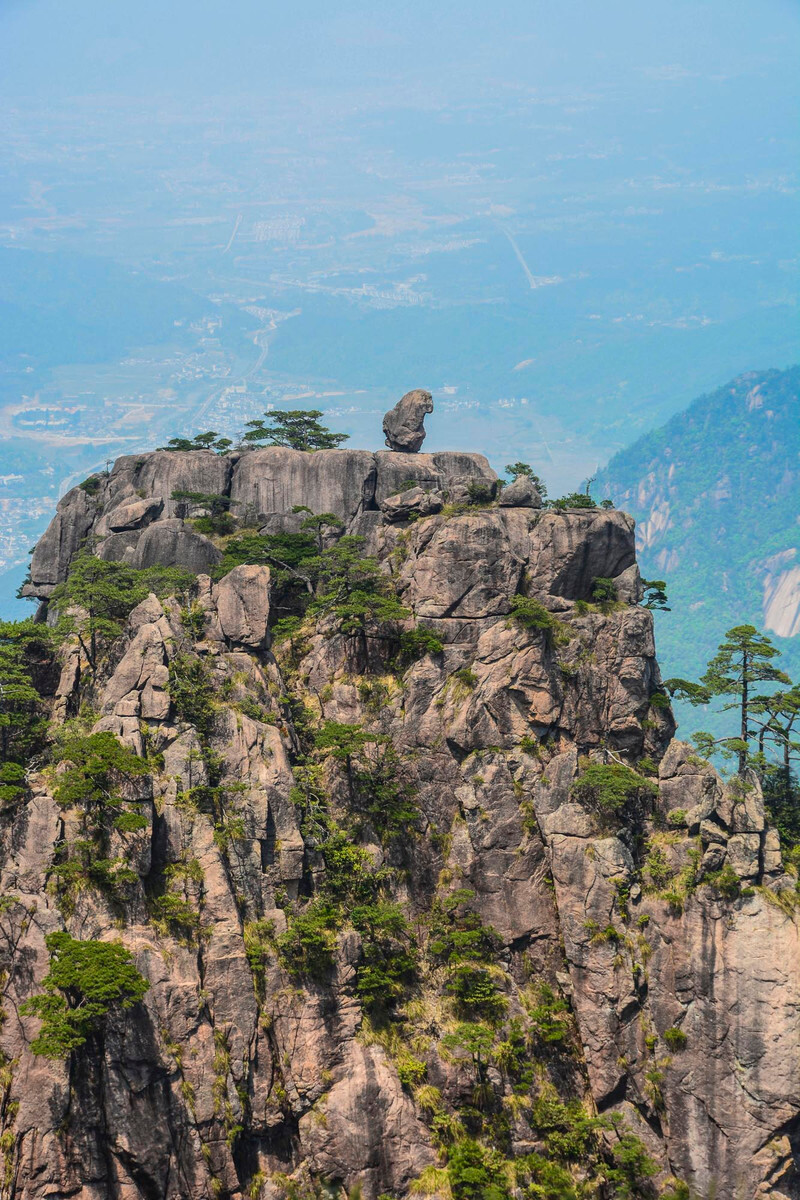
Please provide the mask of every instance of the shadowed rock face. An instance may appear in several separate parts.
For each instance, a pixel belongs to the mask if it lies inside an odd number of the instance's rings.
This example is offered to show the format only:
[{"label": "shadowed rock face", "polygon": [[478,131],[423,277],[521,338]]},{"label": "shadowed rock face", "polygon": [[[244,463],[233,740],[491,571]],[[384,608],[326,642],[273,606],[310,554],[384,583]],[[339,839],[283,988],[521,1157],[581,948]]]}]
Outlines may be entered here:
[{"label": "shadowed rock face", "polygon": [[415,389],[405,394],[401,399],[384,417],[383,428],[387,445],[391,450],[412,453],[418,452],[425,438],[424,417],[433,411],[433,402],[431,394],[425,390]]},{"label": "shadowed rock face", "polygon": [[[66,907],[48,882],[63,839],[75,836],[76,814],[55,804],[51,772],[32,770],[29,796],[0,825],[0,964],[6,972],[0,1045],[11,1075],[1,1116],[15,1199],[75,1196],[206,1200],[213,1194],[281,1200],[280,1177],[406,1199],[421,1171],[440,1162],[423,1093],[407,1083],[410,1055],[447,1114],[474,1105],[475,1077],[469,1060],[440,1052],[458,1017],[436,965],[415,981],[403,1016],[384,1037],[365,1021],[356,986],[363,953],[362,935],[345,920],[335,932],[331,969],[323,979],[291,977],[273,941],[326,881],[319,831],[298,794],[322,717],[390,737],[417,814],[397,840],[383,841],[362,814],[342,766],[315,757],[328,810],[376,865],[399,869],[395,897],[423,946],[432,905],[464,888],[499,939],[494,964],[509,1011],[527,1030],[535,989],[544,982],[570,1006],[568,1046],[538,1046],[532,1099],[545,1080],[566,1100],[622,1116],[659,1165],[658,1187],[677,1174],[704,1197],[792,1200],[800,1196],[800,950],[793,892],[755,778],[731,787],[678,740],[662,700],[650,612],[641,608],[631,519],[615,511],[542,512],[520,505],[421,511],[424,497],[492,477],[480,456],[254,452],[229,465],[171,463],[162,481],[156,454],[114,468],[100,515],[89,497],[72,493],[43,540],[41,583],[69,565],[68,512],[132,555],[174,554],[172,538],[189,532],[169,510],[171,490],[226,486],[249,503],[297,503],[346,514],[350,529],[369,529],[370,545],[413,623],[436,634],[443,648],[399,667],[388,630],[347,637],[330,617],[308,622],[300,639],[270,646],[272,579],[266,566],[240,566],[216,583],[199,573],[190,632],[179,602],[150,597],[133,610],[92,685],[79,645],[65,645],[52,710],[56,723],[83,703],[97,714],[96,724],[148,758],[151,774],[136,783],[145,830],[112,833],[107,855],[123,857],[134,873],[122,906],[88,886]],[[80,939],[121,938],[151,985],[141,1005],[114,1016],[71,1066],[36,1059],[28,1049],[39,1023],[19,1010],[47,972],[46,933],[65,928]],[[605,820],[573,790],[588,759],[629,764],[652,779],[647,800]],[[513,1158],[544,1146],[512,1079],[492,1063],[487,1078],[509,1128],[504,1153]],[[188,662],[199,664],[213,696],[214,718],[206,741],[176,709],[169,674]],[[185,887],[203,932],[190,937],[155,919],[154,898],[191,863],[195,880]],[[556,625],[528,629],[512,618],[511,598],[521,592],[539,603]],[[379,508],[408,478],[418,484],[411,513],[385,519]],[[587,604],[594,578],[613,578],[621,601],[606,612]],[[701,873],[731,867],[745,893],[727,900]],[[192,794],[212,795],[223,780],[233,828]]]}]

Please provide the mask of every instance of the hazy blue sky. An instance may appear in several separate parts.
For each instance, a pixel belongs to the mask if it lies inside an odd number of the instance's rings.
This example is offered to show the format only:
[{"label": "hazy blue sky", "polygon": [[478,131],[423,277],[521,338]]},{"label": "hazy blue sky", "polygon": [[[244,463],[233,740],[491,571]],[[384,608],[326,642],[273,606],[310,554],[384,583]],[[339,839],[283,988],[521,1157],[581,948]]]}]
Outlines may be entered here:
[{"label": "hazy blue sky", "polygon": [[769,93],[776,94],[797,71],[800,7],[795,0],[648,0],[499,0],[492,2],[432,0],[349,2],[264,3],[257,0],[69,0],[0,0],[1,89],[21,102],[36,97],[95,92],[142,94],[182,92],[206,95],[233,89],[268,93],[274,86],[350,88],[407,85],[451,94],[540,82],[542,86],[610,84],[637,71],[727,76],[759,74]]}]

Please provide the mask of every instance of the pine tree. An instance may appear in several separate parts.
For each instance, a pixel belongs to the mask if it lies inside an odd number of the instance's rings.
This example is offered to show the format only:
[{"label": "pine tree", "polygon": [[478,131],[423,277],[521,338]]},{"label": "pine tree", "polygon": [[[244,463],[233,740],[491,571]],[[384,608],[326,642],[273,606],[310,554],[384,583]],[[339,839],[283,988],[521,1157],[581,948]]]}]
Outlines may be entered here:
[{"label": "pine tree", "polygon": [[201,434],[196,434],[192,439],[184,437],[174,437],[169,440],[166,446],[157,448],[161,450],[180,451],[184,452],[210,449],[222,454],[229,449],[233,444],[230,438],[220,438],[216,431],[207,431]]},{"label": "pine tree", "polygon": [[772,660],[781,654],[769,638],[759,633],[753,625],[740,625],[727,631],[725,638],[700,681],[712,696],[732,696],[732,700],[723,706],[723,711],[739,710],[740,744],[738,751],[738,772],[742,776],[747,768],[749,753],[751,708],[753,703],[753,685],[766,682],[790,683],[789,677],[772,664]]},{"label": "pine tree", "polygon": [[772,743],[779,752],[785,788],[790,791],[792,783],[792,758],[800,754],[800,684],[795,684],[786,690],[781,690],[765,696],[755,697],[751,710],[759,729],[759,752],[763,758],[766,743]]},{"label": "pine tree", "polygon": [[289,410],[285,411],[268,411],[263,419],[246,422],[247,431],[243,440],[248,443],[261,446],[280,446],[302,451],[312,451],[335,448],[348,439],[350,435],[333,433],[318,422],[323,414],[321,410]]},{"label": "pine tree", "polygon": [[518,461],[511,464],[507,464],[504,468],[505,473],[514,481],[521,476],[527,476],[539,492],[543,500],[547,495],[547,487],[530,465],[524,462]]},{"label": "pine tree", "polygon": [[37,744],[41,741],[46,725],[43,703],[34,683],[32,672],[33,665],[49,657],[52,638],[52,633],[47,626],[35,624],[32,619],[19,622],[0,621],[0,763],[24,763]]},{"label": "pine tree", "polygon": [[87,544],[73,559],[67,580],[54,589],[51,600],[59,615],[57,630],[59,634],[76,636],[89,662],[92,672],[96,674],[100,642],[118,636],[129,613],[152,591],[159,595],[173,594],[186,589],[194,583],[194,576],[184,569],[158,567],[140,571],[120,562],[108,562],[97,558]]},{"label": "pine tree", "polygon": [[643,591],[642,607],[652,610],[661,611],[670,611],[667,601],[666,582],[662,580],[653,580],[641,579]]},{"label": "pine tree", "polygon": [[763,683],[791,684],[789,677],[772,663],[780,652],[766,635],[760,634],[754,626],[747,624],[729,629],[699,683],[676,678],[666,681],[665,686],[670,693],[682,696],[695,706],[708,704],[714,697],[733,697],[721,707],[723,712],[736,711],[739,716],[739,736],[720,739],[717,743],[709,734],[697,734],[698,741],[702,748],[709,751],[717,744],[737,757],[739,775],[743,777],[750,760],[750,744],[752,719],[763,698],[754,694],[754,686]]}]

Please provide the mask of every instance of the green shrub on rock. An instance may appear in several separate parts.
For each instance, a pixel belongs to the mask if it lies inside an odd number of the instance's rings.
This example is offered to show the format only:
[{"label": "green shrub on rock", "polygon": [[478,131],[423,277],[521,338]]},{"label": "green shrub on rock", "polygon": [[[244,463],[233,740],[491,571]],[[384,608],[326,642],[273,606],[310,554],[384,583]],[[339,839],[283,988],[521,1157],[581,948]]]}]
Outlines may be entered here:
[{"label": "green shrub on rock", "polygon": [[590,763],[572,786],[571,795],[604,820],[620,817],[631,806],[642,805],[658,795],[658,785],[654,780],[644,777],[625,765],[616,763],[606,764]]},{"label": "green shrub on rock", "polygon": [[684,1049],[689,1041],[686,1033],[681,1028],[673,1026],[665,1030],[663,1034],[663,1040],[670,1050],[675,1051],[679,1051]]},{"label": "green shrub on rock", "polygon": [[466,1138],[456,1144],[450,1152],[447,1170],[453,1200],[510,1200],[510,1192],[502,1168],[502,1160],[497,1153],[487,1149],[474,1140]]},{"label": "green shrub on rock", "polygon": [[148,764],[122,743],[110,732],[98,732],[85,737],[71,738],[63,742],[60,748],[61,764],[68,764],[58,777],[53,792],[56,802],[63,808],[77,807],[81,809],[90,828],[98,829],[109,815],[119,814],[126,802],[124,793],[136,777],[146,776],[149,771]]},{"label": "green shrub on rock", "polygon": [[277,944],[279,959],[290,975],[296,978],[305,977],[318,982],[324,982],[330,975],[333,969],[336,946],[336,930],[341,921],[335,906],[329,901],[322,898],[312,902],[307,908],[293,917],[287,931],[278,937]]},{"label": "green shrub on rock", "polygon": [[43,991],[24,1003],[21,1011],[41,1018],[42,1027],[30,1046],[34,1054],[52,1058],[63,1058],[86,1043],[89,1037],[101,1031],[108,1014],[115,1010],[127,1010],[141,1000],[151,985],[136,969],[130,952],[119,942],[83,941],[74,939],[65,932],[54,932],[44,939],[50,955],[50,968],[43,981]]},{"label": "green shrub on rock", "polygon": [[511,597],[510,604],[513,619],[524,628],[530,630],[541,630],[552,636],[562,627],[555,616],[551,613],[537,600],[533,597],[518,594]]},{"label": "green shrub on rock", "polygon": [[455,998],[457,1006],[463,1015],[469,1019],[483,1019],[491,1022],[499,1020],[505,1013],[508,1007],[508,1000],[499,989],[490,970],[477,964],[463,962],[454,967],[447,985],[448,992]]}]

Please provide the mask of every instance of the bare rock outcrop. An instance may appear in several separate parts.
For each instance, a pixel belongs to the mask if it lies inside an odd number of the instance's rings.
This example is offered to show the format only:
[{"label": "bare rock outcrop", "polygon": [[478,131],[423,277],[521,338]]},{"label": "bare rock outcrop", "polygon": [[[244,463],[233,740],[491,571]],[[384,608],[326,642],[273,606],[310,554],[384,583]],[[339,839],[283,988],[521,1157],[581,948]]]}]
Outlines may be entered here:
[{"label": "bare rock outcrop", "polygon": [[501,507],[518,507],[538,509],[542,508],[542,497],[537,487],[527,475],[520,475],[510,484],[501,491],[499,502]]},{"label": "bare rock outcrop", "polygon": [[336,449],[312,453],[277,447],[221,456],[209,451],[176,452],[161,451],[118,459],[109,475],[93,476],[90,488],[76,487],[65,495],[32,557],[30,578],[24,594],[46,600],[57,584],[65,580],[72,560],[88,537],[101,559],[126,562],[137,569],[155,565],[183,567],[198,574],[210,572],[222,556],[211,538],[193,528],[186,501],[172,499],[174,491],[228,497],[233,514],[250,525],[257,523],[266,532],[297,531],[304,516],[292,512],[298,505],[318,514],[329,512],[339,517],[348,532],[366,536],[373,549],[374,533],[380,523],[380,504],[411,481],[427,491],[439,491],[451,501],[468,500],[470,487],[480,486],[487,495],[493,495],[497,478],[483,455],[452,452],[423,455]]},{"label": "bare rock outcrop", "polygon": [[421,487],[415,486],[387,498],[381,502],[381,509],[384,519],[390,523],[406,521],[413,517],[415,519],[440,512],[444,504],[442,494],[434,490],[427,490]]},{"label": "bare rock outcrop", "polygon": [[268,627],[270,608],[270,567],[255,565],[242,565],[233,569],[214,587],[212,595],[223,636],[232,642],[256,648],[264,647],[268,640]]},{"label": "bare rock outcrop", "polygon": [[419,451],[425,438],[424,417],[434,411],[431,393],[421,389],[415,389],[405,394],[395,406],[384,415],[383,426],[386,444],[391,450],[409,453],[415,453]]}]

